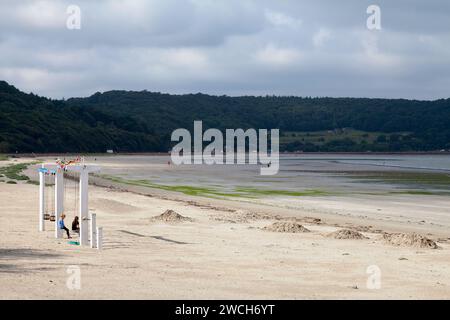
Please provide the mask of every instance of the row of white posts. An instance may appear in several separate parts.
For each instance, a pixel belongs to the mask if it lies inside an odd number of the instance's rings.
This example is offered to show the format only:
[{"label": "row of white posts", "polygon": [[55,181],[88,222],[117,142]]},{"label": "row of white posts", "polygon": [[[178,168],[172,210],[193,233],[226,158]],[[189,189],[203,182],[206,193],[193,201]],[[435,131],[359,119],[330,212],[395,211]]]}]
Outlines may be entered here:
[{"label": "row of white posts", "polygon": [[[67,171],[79,172],[80,176],[80,181],[79,186],[80,190],[79,209],[80,237],[80,245],[86,246],[90,245],[91,248],[95,248],[102,249],[102,244],[103,232],[102,228],[96,226],[96,213],[91,213],[89,217],[88,200],[88,185],[89,173],[99,171],[98,167],[83,165],[71,165],[66,167]],[[39,199],[40,203],[39,210],[39,231],[45,231],[45,213],[46,209],[45,196],[45,174],[49,172],[54,173],[55,179],[55,238],[62,238],[63,234],[63,230],[59,229],[58,223],[64,210],[64,169],[54,165],[43,164],[39,171],[40,188]]]}]

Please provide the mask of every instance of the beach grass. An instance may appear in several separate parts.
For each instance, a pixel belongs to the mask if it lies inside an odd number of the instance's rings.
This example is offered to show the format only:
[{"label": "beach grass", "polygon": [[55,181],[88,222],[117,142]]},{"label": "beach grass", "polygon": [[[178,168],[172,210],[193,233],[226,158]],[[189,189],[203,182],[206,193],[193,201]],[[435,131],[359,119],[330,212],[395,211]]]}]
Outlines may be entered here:
[{"label": "beach grass", "polygon": [[446,173],[437,173],[415,172],[365,172],[363,173],[353,173],[347,176],[350,178],[358,181],[356,182],[366,183],[370,182],[381,183],[386,183],[402,185],[406,185],[410,187],[417,187],[422,186],[427,187],[431,186],[437,188],[441,188],[448,189],[450,186],[450,174]]},{"label": "beach grass", "polygon": [[39,162],[35,161],[37,162],[24,163],[16,164],[12,164],[4,167],[0,167],[0,177],[9,179],[9,181],[29,181],[30,179],[29,177],[21,173],[25,170],[31,165],[37,164]]},{"label": "beach grass", "polygon": [[3,154],[0,154],[0,161],[4,161],[8,160],[8,156]]},{"label": "beach grass", "polygon": [[450,191],[438,190],[429,191],[427,190],[405,190],[401,191],[393,191],[388,194],[392,194],[397,195],[395,194],[406,195],[422,195],[433,196],[431,195],[438,196],[450,196]]},{"label": "beach grass", "polygon": [[126,179],[119,177],[113,176],[101,175],[101,177],[109,180],[115,182],[130,185],[146,187],[164,190],[178,192],[188,195],[195,196],[207,196],[240,197],[238,194],[221,192],[216,189],[212,188],[202,187],[197,187],[182,185],[164,185],[153,183],[147,180],[132,180]]},{"label": "beach grass", "polygon": [[320,196],[327,195],[328,193],[324,191],[318,190],[305,190],[301,191],[279,190],[261,189],[255,188],[243,187],[239,187],[235,189],[237,192],[254,195],[269,196],[290,196],[294,197],[311,196]]},{"label": "beach grass", "polygon": [[30,180],[27,176],[22,174],[22,171],[26,169],[30,164],[26,163],[22,163],[20,164],[13,164],[5,167],[1,167],[0,170],[0,174],[11,180],[23,181]]},{"label": "beach grass", "polygon": [[242,187],[237,187],[232,191],[223,191],[210,187],[200,187],[181,185],[165,185],[157,184],[147,180],[130,180],[115,176],[105,175],[99,175],[103,178],[115,182],[123,184],[146,187],[182,193],[187,195],[208,197],[215,198],[221,197],[240,198],[256,198],[264,196],[289,196],[293,197],[308,196],[315,196],[326,195],[327,193],[323,191],[317,190],[290,191],[288,190],[273,190]]}]

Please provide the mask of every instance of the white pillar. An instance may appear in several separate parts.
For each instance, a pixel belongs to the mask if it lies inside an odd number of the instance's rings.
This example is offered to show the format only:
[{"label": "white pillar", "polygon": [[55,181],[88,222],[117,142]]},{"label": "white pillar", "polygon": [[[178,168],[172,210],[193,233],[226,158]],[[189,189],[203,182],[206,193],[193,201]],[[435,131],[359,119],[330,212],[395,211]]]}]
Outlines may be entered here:
[{"label": "white pillar", "polygon": [[96,248],[97,240],[97,236],[96,219],[96,215],[95,213],[91,213],[90,218],[90,247],[92,248]]},{"label": "white pillar", "polygon": [[45,212],[45,180],[44,165],[42,165],[41,169],[39,172],[39,179],[40,183],[39,194],[39,231],[42,231],[41,232],[45,230],[45,222],[44,218]]},{"label": "white pillar", "polygon": [[64,210],[64,180],[63,169],[57,169],[55,175],[55,237],[58,238],[62,238],[62,230],[60,230],[58,226],[58,222]]},{"label": "white pillar", "polygon": [[98,250],[102,250],[102,248],[103,240],[102,242],[103,236],[103,231],[102,227],[98,227],[97,230],[97,242],[96,240],[97,244],[97,248]]},{"label": "white pillar", "polygon": [[88,170],[82,169],[80,173],[80,211],[79,215],[80,223],[80,245],[89,245],[89,232],[88,227],[89,229],[88,218],[88,183],[89,175]]}]

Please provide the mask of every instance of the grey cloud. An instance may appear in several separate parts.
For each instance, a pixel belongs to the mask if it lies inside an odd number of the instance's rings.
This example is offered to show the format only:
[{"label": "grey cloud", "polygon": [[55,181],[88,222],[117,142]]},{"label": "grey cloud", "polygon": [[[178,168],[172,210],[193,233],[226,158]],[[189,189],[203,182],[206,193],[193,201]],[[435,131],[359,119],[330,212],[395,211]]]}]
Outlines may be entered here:
[{"label": "grey cloud", "polygon": [[[418,0],[376,1],[382,11],[382,31],[370,31],[366,29],[366,7],[374,2],[366,0],[320,0],[316,1],[282,0],[158,0],[48,1],[25,0],[20,2],[7,0],[0,3],[0,78],[8,81],[24,90],[57,98],[89,95],[95,92],[113,89],[150,90],[176,93],[199,92],[236,95],[249,94],[287,94],[292,95],[394,97],[430,99],[448,97],[450,84],[450,34],[448,18],[450,3],[444,0],[427,2]],[[82,30],[67,30],[65,26],[66,6],[73,3],[80,6],[82,13]]]}]

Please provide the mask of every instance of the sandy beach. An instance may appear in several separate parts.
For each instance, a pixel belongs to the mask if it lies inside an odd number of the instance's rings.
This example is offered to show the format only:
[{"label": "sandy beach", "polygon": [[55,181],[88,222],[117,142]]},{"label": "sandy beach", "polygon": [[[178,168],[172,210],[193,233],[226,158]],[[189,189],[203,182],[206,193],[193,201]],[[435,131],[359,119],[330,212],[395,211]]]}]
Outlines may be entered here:
[{"label": "sandy beach", "polygon": [[[409,195],[394,195],[387,200],[369,201],[363,198],[305,197],[302,209],[290,208],[286,199],[270,202],[218,199],[193,196],[163,190],[118,184],[98,177],[91,179],[89,198],[91,210],[97,214],[97,220],[104,230],[104,246],[102,251],[68,244],[68,239],[54,239],[54,224],[46,220],[46,232],[38,232],[38,186],[24,182],[14,184],[0,183],[0,299],[269,299],[450,299],[450,216],[448,210],[448,197]],[[384,232],[409,234],[416,232],[435,241],[439,248],[433,249],[388,243],[383,237]],[[300,224],[310,231],[295,233],[271,231],[264,229],[274,223],[281,223],[288,226]],[[80,269],[81,275],[81,289],[71,289],[67,287],[68,270],[74,266]],[[173,210],[190,220],[167,222],[154,219],[167,210]],[[337,239],[329,234],[344,229],[361,233],[363,239]],[[379,288],[370,287],[370,281],[374,266],[379,269]],[[0,167],[13,163],[34,161],[26,158],[0,162]],[[66,202],[71,205],[75,200],[73,192],[67,192]],[[31,176],[36,169],[31,167],[25,172]],[[72,213],[68,213],[68,221],[72,221]],[[420,212],[430,212],[426,217]]]}]

